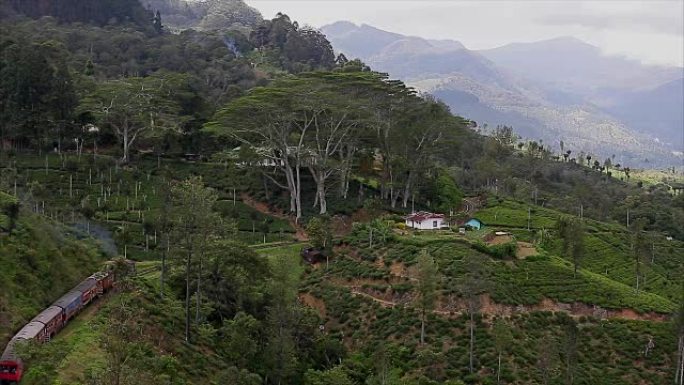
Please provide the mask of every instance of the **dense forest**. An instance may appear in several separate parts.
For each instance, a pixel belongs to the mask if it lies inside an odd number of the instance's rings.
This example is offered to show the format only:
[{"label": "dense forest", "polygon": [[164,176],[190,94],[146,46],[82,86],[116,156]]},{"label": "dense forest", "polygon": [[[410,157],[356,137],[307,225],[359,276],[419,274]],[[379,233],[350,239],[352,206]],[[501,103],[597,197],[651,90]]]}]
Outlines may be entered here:
[{"label": "dense forest", "polygon": [[[0,342],[4,342],[41,306],[83,273],[105,259],[93,249],[96,241],[145,267],[137,277],[124,278],[117,292],[85,326],[74,326],[66,337],[25,353],[31,368],[24,383],[153,384],[523,384],[662,383],[681,373],[683,324],[681,318],[684,235],[684,194],[674,194],[675,181],[639,181],[629,166],[564,147],[559,154],[538,141],[521,142],[510,126],[482,131],[475,122],[452,114],[446,105],[333,50],[324,35],[281,14],[266,21],[238,1],[224,24],[214,1],[197,5],[191,19],[206,23],[193,29],[166,28],[164,11],[183,13],[178,1],[35,2],[7,1],[0,10],[0,248],[5,267],[0,305]],[[464,195],[487,225],[502,229],[539,252],[518,259],[517,243],[490,244],[484,231],[463,237],[449,230],[433,236],[408,231],[401,216],[418,209],[444,213],[450,222],[459,223],[473,214],[462,206]],[[301,265],[299,250],[306,245],[321,250],[326,259],[312,267]],[[58,263],[64,265],[55,279],[37,282],[17,267],[30,266],[39,277]],[[15,302],[23,284],[38,295]]]}]

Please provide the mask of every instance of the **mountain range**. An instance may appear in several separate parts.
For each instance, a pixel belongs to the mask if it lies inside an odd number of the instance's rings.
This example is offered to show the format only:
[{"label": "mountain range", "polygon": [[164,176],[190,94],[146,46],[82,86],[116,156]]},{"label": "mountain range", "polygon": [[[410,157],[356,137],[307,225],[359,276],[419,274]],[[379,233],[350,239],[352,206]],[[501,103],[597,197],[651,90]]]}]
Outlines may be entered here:
[{"label": "mountain range", "polygon": [[616,155],[623,164],[658,166],[681,163],[684,142],[683,101],[683,71],[682,67],[650,66],[622,57],[604,55],[599,48],[572,37],[563,37],[532,43],[515,43],[492,49],[477,51],[468,49],[460,42],[452,40],[433,40],[385,31],[368,25],[340,21],[320,28],[336,49],[349,57],[360,58],[374,69],[388,73],[423,92],[431,93],[449,105],[453,112],[476,121],[482,128],[509,124],[521,137],[538,140],[558,149],[561,139],[567,148],[603,156]]}]

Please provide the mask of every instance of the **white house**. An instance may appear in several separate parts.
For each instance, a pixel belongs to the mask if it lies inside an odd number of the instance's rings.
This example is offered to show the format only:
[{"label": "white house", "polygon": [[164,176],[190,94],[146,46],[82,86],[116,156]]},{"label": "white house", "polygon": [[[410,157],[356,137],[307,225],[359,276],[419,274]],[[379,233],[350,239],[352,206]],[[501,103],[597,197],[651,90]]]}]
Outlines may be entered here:
[{"label": "white house", "polygon": [[445,222],[444,214],[438,214],[427,212],[417,212],[411,214],[406,217],[405,222],[407,226],[415,229],[424,230],[435,230],[443,228],[449,225]]}]

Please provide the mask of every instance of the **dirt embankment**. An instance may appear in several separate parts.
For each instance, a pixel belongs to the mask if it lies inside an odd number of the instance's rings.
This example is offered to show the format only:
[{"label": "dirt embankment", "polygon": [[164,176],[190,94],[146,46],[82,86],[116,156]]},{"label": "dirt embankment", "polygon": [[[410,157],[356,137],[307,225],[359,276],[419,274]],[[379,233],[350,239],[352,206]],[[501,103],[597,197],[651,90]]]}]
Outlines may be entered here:
[{"label": "dirt embankment", "polygon": [[295,229],[295,238],[299,241],[303,242],[308,240],[308,236],[302,227],[296,221],[291,215],[288,215],[279,210],[274,210],[264,202],[256,201],[246,194],[242,194],[241,199],[243,203],[252,208],[263,214],[269,215],[278,218],[287,220],[291,226]]}]

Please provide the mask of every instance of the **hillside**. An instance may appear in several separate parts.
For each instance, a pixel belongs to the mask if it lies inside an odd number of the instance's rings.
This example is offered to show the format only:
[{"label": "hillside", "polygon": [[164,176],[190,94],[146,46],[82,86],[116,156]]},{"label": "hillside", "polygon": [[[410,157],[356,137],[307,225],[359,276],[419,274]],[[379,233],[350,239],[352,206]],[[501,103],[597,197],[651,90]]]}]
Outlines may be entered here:
[{"label": "hillside", "polygon": [[338,22],[321,28],[336,50],[365,61],[373,67],[405,80],[410,84],[445,101],[454,112],[488,126],[511,125],[524,138],[540,139],[555,147],[561,140],[575,151],[590,152],[605,157],[619,152],[622,163],[668,165],[678,163],[672,151],[678,151],[679,142],[672,142],[681,126],[673,125],[682,110],[668,109],[660,119],[659,139],[636,117],[618,113],[610,108],[634,91],[658,86],[681,76],[681,68],[650,68],[628,60],[603,56],[597,48],[574,39],[562,38],[536,43],[516,44],[479,52],[468,50],[459,42],[442,45],[420,38],[383,31],[368,25],[359,26],[346,22]]},{"label": "hillside", "polygon": [[260,13],[247,5],[241,0],[208,0],[198,1],[176,0],[143,0],[139,2],[146,8],[155,13],[159,11],[165,24],[169,30],[176,32],[188,29],[205,30],[237,30],[248,31],[254,28],[263,20]]},{"label": "hillside", "polygon": [[[44,308],[85,278],[100,268],[102,263],[107,259],[99,244],[94,240],[89,238],[83,233],[32,213],[25,208],[18,212],[10,234],[7,217],[2,222],[4,214],[0,214],[0,299],[0,345],[4,346],[14,333]],[[0,191],[0,200],[6,194]],[[4,210],[2,200],[0,206]]]},{"label": "hillside", "polygon": [[[222,14],[230,29],[199,28],[178,33],[157,16],[152,25],[79,23],[49,19],[8,18],[0,22],[0,246],[0,329],[5,340],[48,303],[112,255],[137,262],[113,265],[119,278],[113,290],[82,311],[50,343],[19,345],[18,352],[28,366],[20,385],[198,385],[203,384],[280,385],[410,385],[573,384],[658,385],[671,380],[682,361],[684,246],[684,197],[679,191],[680,171],[637,172],[628,158],[583,152],[569,143],[559,151],[553,141],[520,140],[508,125],[488,129],[454,113],[447,105],[364,63],[335,53],[325,35],[282,14],[250,25]],[[508,100],[512,108],[500,110],[505,120],[534,100],[542,113],[552,114],[537,88],[507,74],[483,56],[469,51],[456,42],[406,38],[378,31],[371,41],[379,56],[436,55],[435,71],[442,71],[439,60],[460,60],[468,74],[453,74],[453,83],[468,84],[491,101]],[[446,226],[419,232],[404,217],[415,211],[432,211]],[[220,4],[242,8],[243,2],[196,3],[193,11]],[[443,86],[435,77],[418,79],[426,88]]]},{"label": "hillside", "polygon": [[680,78],[651,89],[629,93],[608,108],[611,114],[626,122],[630,122],[642,130],[650,130],[653,135],[665,143],[669,143],[676,149],[678,144],[684,143],[684,130],[680,129],[684,126],[684,111],[681,107],[684,103],[684,78]]}]

